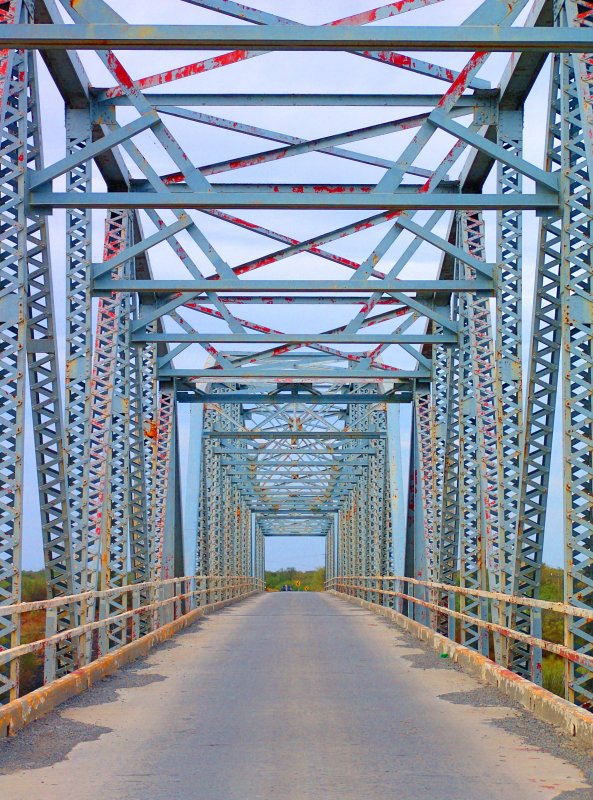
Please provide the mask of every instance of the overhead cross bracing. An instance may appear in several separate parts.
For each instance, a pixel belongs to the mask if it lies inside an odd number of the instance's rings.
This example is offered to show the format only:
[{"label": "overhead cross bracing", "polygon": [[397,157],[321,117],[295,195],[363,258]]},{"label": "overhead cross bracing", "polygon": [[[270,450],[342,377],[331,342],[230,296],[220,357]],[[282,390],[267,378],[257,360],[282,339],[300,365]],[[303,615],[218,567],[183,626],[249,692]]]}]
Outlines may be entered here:
[{"label": "overhead cross bracing", "polygon": [[[49,605],[48,632],[60,638],[45,666],[48,681],[144,634],[203,598],[215,601],[263,586],[265,536],[324,536],[328,587],[394,606],[447,634],[463,643],[539,684],[545,649],[566,659],[566,696],[587,707],[593,698],[591,511],[591,143],[591,3],[584,0],[401,0],[372,9],[362,0],[339,0],[336,20],[293,2],[254,8],[232,0],[171,0],[137,14],[116,0],[2,0],[0,6],[2,246],[0,400],[0,606],[0,703],[18,695],[24,507],[38,491],[49,598],[78,598]],[[566,636],[561,654],[542,640],[539,593],[554,430],[562,439]],[[38,490],[24,482],[23,460],[28,446],[38,471]],[[65,242],[67,259],[50,261],[49,239]],[[55,279],[66,267],[66,305]],[[531,256],[534,227],[540,230],[539,253]],[[523,286],[536,270],[534,298]],[[66,125],[54,111],[60,96]],[[555,416],[561,387],[564,414]]]}]

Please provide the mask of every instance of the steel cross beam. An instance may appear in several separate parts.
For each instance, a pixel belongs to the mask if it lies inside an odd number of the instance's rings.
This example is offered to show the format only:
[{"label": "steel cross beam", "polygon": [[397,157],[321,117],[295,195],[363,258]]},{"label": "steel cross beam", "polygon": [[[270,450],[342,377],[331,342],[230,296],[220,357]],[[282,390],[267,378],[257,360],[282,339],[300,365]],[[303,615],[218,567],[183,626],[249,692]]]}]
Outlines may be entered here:
[{"label": "steel cross beam", "polygon": [[[392,193],[371,185],[335,184],[324,185],[280,184],[259,189],[248,185],[226,185],[214,184],[211,189],[202,192],[182,189],[166,194],[148,191],[89,193],[80,199],[78,204],[81,208],[106,209],[116,207],[124,209],[245,209],[358,210],[424,211],[429,210],[475,210],[494,211],[514,208],[523,211],[552,211],[558,208],[560,198],[553,192],[537,192],[512,198],[505,195],[436,193],[429,196],[413,191]],[[32,190],[29,196],[30,206],[37,210],[68,208],[71,203],[69,193]]]},{"label": "steel cross beam", "polygon": [[[205,94],[181,93],[153,94],[145,93],[145,97],[151,105],[162,107],[196,106],[233,107],[264,107],[269,106],[292,107],[298,106],[313,107],[332,107],[338,105],[353,107],[429,107],[436,106],[441,96],[437,94],[353,94],[344,95],[323,93],[295,94],[259,93],[250,94],[229,93],[225,94],[209,93]],[[480,108],[491,109],[493,97],[497,94],[496,90],[482,89],[483,94],[463,96],[458,102],[458,107],[475,109]],[[99,96],[96,106],[98,116],[102,107],[109,106],[128,106],[132,103],[128,97],[119,95],[103,97],[108,90],[95,89]]]},{"label": "steel cross beam", "polygon": [[268,25],[258,28],[231,25],[217,26],[177,25],[141,25],[102,23],[85,24],[79,22],[74,26],[59,24],[16,24],[9,29],[0,29],[0,46],[21,49],[76,49],[101,50],[108,47],[120,50],[210,50],[233,49],[308,51],[375,51],[392,50],[458,52],[523,52],[527,51],[585,53],[591,49],[591,36],[586,27],[578,28],[532,29],[517,27],[481,26],[441,27],[373,27],[345,26],[333,27]]},{"label": "steel cross beam", "polygon": [[[329,405],[336,406],[359,403],[366,405],[371,405],[377,402],[390,404],[397,403],[410,403],[412,399],[412,393],[403,391],[395,394],[380,394],[370,399],[368,395],[358,395],[347,393],[322,395],[311,393],[300,392],[292,395],[280,393],[261,394],[233,393],[225,398],[225,402],[243,405],[260,404],[275,404],[279,402],[292,403],[314,403],[320,405]],[[178,403],[198,404],[216,401],[216,395],[195,391],[186,391],[182,383],[177,392]]]}]

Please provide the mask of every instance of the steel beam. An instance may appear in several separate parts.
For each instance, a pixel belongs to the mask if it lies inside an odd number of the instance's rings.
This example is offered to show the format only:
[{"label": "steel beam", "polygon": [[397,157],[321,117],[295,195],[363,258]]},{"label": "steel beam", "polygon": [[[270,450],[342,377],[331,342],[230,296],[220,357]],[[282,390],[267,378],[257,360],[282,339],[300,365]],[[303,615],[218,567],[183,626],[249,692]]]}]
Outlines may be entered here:
[{"label": "steel beam", "polygon": [[[473,210],[494,211],[513,208],[523,211],[552,211],[558,208],[559,199],[556,194],[538,192],[511,198],[505,195],[489,194],[427,194],[402,192],[374,191],[374,187],[343,185],[312,187],[288,184],[269,191],[265,188],[253,195],[254,187],[247,186],[245,191],[235,184],[223,189],[218,184],[209,191],[199,192],[188,190],[166,193],[144,191],[87,193],[79,202],[80,208],[103,209],[115,208],[130,209],[277,209],[378,210],[407,211],[438,210]],[[28,202],[32,209],[42,212],[48,209],[69,208],[72,198],[64,192],[31,191]]]},{"label": "steel beam", "polygon": [[[290,405],[296,403],[308,403],[322,405],[345,405],[351,403],[360,403],[364,405],[371,405],[378,402],[390,404],[405,403],[411,402],[412,396],[411,392],[402,391],[395,394],[380,394],[371,399],[366,395],[354,395],[346,393],[336,394],[306,394],[302,392],[293,395],[287,394],[270,394],[266,393],[258,394],[234,393],[225,398],[226,403],[237,403],[243,405],[259,404],[274,405],[280,402]],[[178,403],[202,404],[200,403],[216,402],[217,396],[213,394],[186,391],[178,388],[177,395]]]},{"label": "steel beam", "polygon": [[82,49],[99,50],[109,48],[120,50],[214,50],[235,49],[307,51],[313,50],[368,51],[396,50],[454,52],[523,52],[527,51],[585,53],[591,49],[590,32],[585,28],[541,28],[503,27],[483,25],[475,26],[374,27],[370,29],[358,26],[333,27],[269,25],[259,28],[247,26],[153,25],[107,24],[101,23],[68,25],[56,24],[16,24],[9,30],[0,30],[0,47],[32,49]]}]

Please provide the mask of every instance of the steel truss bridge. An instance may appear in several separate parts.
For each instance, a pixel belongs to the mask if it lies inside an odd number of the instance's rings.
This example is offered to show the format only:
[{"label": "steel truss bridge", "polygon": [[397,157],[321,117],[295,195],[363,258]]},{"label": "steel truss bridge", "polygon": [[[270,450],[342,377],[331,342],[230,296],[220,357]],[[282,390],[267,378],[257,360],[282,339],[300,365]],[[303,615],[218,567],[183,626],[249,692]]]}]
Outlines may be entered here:
[{"label": "steel truss bridge", "polygon": [[[403,0],[312,26],[231,0],[181,0],[169,3],[175,24],[131,24],[124,4],[92,0],[0,0],[0,454],[0,704],[19,703],[19,663],[24,654],[44,652],[47,685],[204,606],[262,591],[265,537],[324,536],[328,588],[390,607],[541,685],[543,652],[564,658],[567,699],[588,709],[593,697],[593,3],[588,0]],[[548,499],[563,509],[565,566],[563,604],[548,604],[539,597]],[[23,522],[38,492],[48,601],[21,603],[22,548],[31,532]],[[46,639],[21,642],[21,619],[34,609],[46,611]],[[550,608],[565,616],[564,644],[543,640],[541,610]],[[23,466],[34,454],[37,478]]]}]

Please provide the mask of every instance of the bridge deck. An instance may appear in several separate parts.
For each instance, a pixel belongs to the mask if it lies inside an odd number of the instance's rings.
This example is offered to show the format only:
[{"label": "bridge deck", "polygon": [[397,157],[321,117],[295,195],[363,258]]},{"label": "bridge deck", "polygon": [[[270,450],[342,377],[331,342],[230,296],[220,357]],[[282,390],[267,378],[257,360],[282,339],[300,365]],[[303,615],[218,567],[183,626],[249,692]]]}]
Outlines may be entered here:
[{"label": "bridge deck", "polygon": [[19,737],[0,745],[0,796],[14,800],[66,800],[79,796],[91,800],[163,800],[264,800],[282,798],[305,800],[374,800],[379,798],[453,800],[537,799],[593,797],[593,789],[577,765],[579,757],[569,745],[538,722],[420,646],[384,620],[329,595],[289,593],[259,596],[210,617],[150,656],[32,726]]}]

